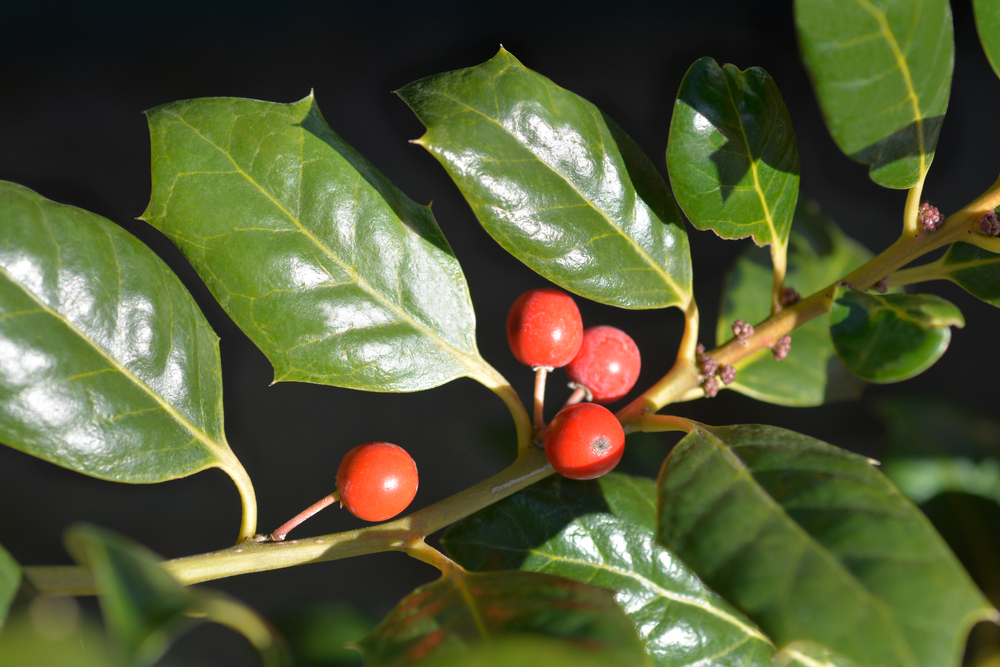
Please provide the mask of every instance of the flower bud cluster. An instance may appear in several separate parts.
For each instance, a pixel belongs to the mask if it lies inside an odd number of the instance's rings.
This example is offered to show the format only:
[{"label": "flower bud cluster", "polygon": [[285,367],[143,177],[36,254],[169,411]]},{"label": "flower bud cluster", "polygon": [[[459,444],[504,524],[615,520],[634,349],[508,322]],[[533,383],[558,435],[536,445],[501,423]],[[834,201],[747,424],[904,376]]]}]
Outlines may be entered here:
[{"label": "flower bud cluster", "polygon": [[931,205],[927,201],[920,205],[918,216],[918,221],[921,229],[930,232],[939,228],[944,223],[944,217],[937,208]]}]

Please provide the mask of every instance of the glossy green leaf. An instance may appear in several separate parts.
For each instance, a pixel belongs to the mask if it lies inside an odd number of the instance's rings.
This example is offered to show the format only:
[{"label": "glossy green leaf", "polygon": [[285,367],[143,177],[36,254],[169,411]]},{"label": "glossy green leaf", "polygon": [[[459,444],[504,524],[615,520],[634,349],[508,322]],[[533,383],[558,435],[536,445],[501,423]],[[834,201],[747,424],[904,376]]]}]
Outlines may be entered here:
[{"label": "glossy green leaf", "polygon": [[0,629],[2,629],[10,609],[11,604],[20,585],[21,577],[21,568],[7,550],[0,546]]},{"label": "glossy green leaf", "polygon": [[942,278],[950,280],[974,296],[994,306],[1000,307],[1000,256],[976,246],[959,242],[951,245],[945,255],[931,265],[936,268],[937,275],[928,276],[927,279]]},{"label": "glossy green leaf", "polygon": [[954,57],[952,16],[948,0],[795,0],[795,19],[800,46],[828,127],[839,148],[852,159],[868,165],[872,181],[889,188],[910,188],[922,180],[932,160],[949,99]]},{"label": "glossy green leaf", "polygon": [[526,68],[503,48],[493,59],[479,66],[437,75],[411,83],[397,92],[428,129],[418,141],[440,161],[456,183],[485,229],[500,245],[544,277],[585,298],[627,308],[654,308],[687,304],[691,297],[691,269],[687,237],[672,197],[654,165],[619,127],[592,104]]},{"label": "glossy green leaf", "polygon": [[108,531],[90,526],[77,525],[68,530],[66,536],[67,549],[77,562],[91,569],[100,594],[100,601],[106,624],[126,658],[133,663],[148,665],[158,660],[176,637],[195,623],[192,617],[206,618],[222,623],[242,633],[259,649],[267,667],[285,664],[282,648],[276,643],[267,625],[252,612],[241,604],[205,590],[183,586],[169,575],[159,564],[160,558],[144,548]]},{"label": "glossy green leaf", "polygon": [[[34,608],[32,615],[14,618],[0,636],[0,667],[127,667],[107,647],[104,635],[99,628],[80,619],[80,613],[73,602],[70,615],[54,618],[48,618],[59,614],[57,610]],[[54,606],[43,603],[47,607]]]},{"label": "glossy green leaf", "polygon": [[229,448],[223,430],[222,387],[218,339],[178,277],[150,249],[110,221],[86,211],[52,202],[21,186],[0,181],[0,303],[0,442],[57,464],[105,480],[146,484],[185,476],[210,467],[221,467],[239,482],[245,503],[254,504],[246,473]]},{"label": "glossy green leaf", "polygon": [[969,629],[976,621],[998,617],[923,515],[867,459],[800,434],[768,426],[698,427],[675,446],[659,474],[658,540],[680,556],[711,587],[753,619],[779,646],[803,640],[820,644],[860,664],[890,667],[957,667]]},{"label": "glossy green leaf", "polygon": [[834,347],[839,357],[850,371],[866,381],[880,383],[896,382],[916,376],[934,364],[946,352],[951,336],[950,326],[964,327],[964,318],[956,306],[938,296],[901,294],[874,295],[851,289],[840,289],[830,312],[830,330]]},{"label": "glossy green leaf", "polygon": [[368,667],[404,665],[432,656],[460,655],[485,640],[523,635],[536,635],[562,639],[601,655],[607,665],[642,665],[644,658],[642,647],[630,623],[615,602],[613,592],[562,577],[532,572],[507,571],[503,572],[453,574],[421,587],[402,600],[399,604],[360,645]]},{"label": "glossy green leaf", "polygon": [[481,359],[475,343],[475,318],[463,273],[428,208],[413,203],[328,127],[311,95],[295,104],[280,104],[233,98],[208,98],[176,102],[147,111],[151,133],[153,193],[144,218],[176,242],[230,316],[270,360],[275,369],[275,381],[303,381],[377,391],[414,391],[433,387],[462,376],[496,380],[496,372]]},{"label": "glossy green leaf", "polygon": [[[776,404],[801,407],[858,397],[864,384],[845,369],[835,355],[829,331],[828,317],[820,316],[799,327],[793,332],[790,352],[784,360],[776,361],[769,350],[764,350],[738,361],[736,380],[728,387],[753,398]],[[804,297],[832,284],[866,262],[872,255],[866,248],[844,235],[832,221],[819,215],[818,207],[812,201],[796,211],[795,224],[789,241],[788,264],[785,285],[793,287]],[[726,277],[715,340],[719,345],[732,338],[731,323],[738,319],[754,323],[762,321],[771,314],[773,273],[768,251],[750,247],[737,261]]]},{"label": "glossy green leaf", "polygon": [[702,230],[711,229],[724,238],[735,239],[751,236],[757,245],[771,244],[781,252],[787,241],[797,200],[800,169],[795,137],[790,117],[776,85],[766,71],[758,67],[741,71],[733,65],[719,66],[713,58],[705,57],[693,63],[682,81],[674,107],[666,156],[671,185],[680,207],[694,226]]},{"label": "glossy green leaf", "polygon": [[1000,76],[1000,4],[994,0],[973,0],[973,8],[975,16],[977,31],[984,50],[989,61],[995,72]]},{"label": "glossy green leaf", "polygon": [[450,555],[464,566],[476,570],[521,569],[568,577],[615,590],[617,602],[628,615],[657,665],[676,667],[711,660],[713,665],[770,666],[775,647],[756,625],[707,588],[679,559],[655,542],[656,517],[655,512],[656,492],[652,480],[611,473],[596,480],[581,482],[553,476],[479,512],[452,527],[442,540]]}]

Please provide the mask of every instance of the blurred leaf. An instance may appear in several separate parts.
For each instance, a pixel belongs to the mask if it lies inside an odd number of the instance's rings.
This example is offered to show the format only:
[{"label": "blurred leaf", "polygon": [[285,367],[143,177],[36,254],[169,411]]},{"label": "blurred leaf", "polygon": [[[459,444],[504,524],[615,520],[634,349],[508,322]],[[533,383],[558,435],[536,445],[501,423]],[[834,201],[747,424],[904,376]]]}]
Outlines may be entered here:
[{"label": "blurred leaf", "polygon": [[950,326],[964,327],[964,318],[956,306],[937,296],[921,294],[899,294],[875,295],[851,289],[840,289],[830,312],[830,330],[834,347],[840,359],[851,372],[868,382],[885,383],[901,381],[918,375],[935,363],[946,352],[951,336]]},{"label": "blurred leaf", "polygon": [[973,8],[975,16],[977,31],[984,50],[989,61],[995,72],[1000,76],[1000,4],[993,0],[973,0]]},{"label": "blurred leaf", "polygon": [[[179,279],[150,249],[110,221],[86,211],[52,202],[21,186],[0,181],[0,303],[0,442],[86,475],[119,482],[148,483],[183,477],[210,467],[219,467],[246,481],[246,474],[228,446],[223,430],[222,385],[217,337]],[[248,481],[241,486],[245,502],[254,503]]]},{"label": "blurred leaf", "polygon": [[342,667],[362,665],[361,652],[347,645],[357,642],[372,631],[375,624],[366,616],[352,606],[345,603],[317,603],[284,615],[275,621],[275,626],[285,639],[299,667]]},{"label": "blurred leaf", "polygon": [[795,0],[795,19],[800,46],[828,127],[839,148],[854,160],[869,165],[872,180],[887,188],[910,188],[922,180],[931,163],[949,99],[954,57],[954,42],[951,11],[947,0]]},{"label": "blurred leaf", "polygon": [[738,426],[718,428],[699,426],[681,441],[666,460],[659,479],[659,540],[689,564],[707,584],[756,621],[779,646],[801,640],[813,641],[863,665],[943,667],[959,665],[967,633],[975,622],[997,616],[924,516],[871,464],[869,460],[800,434],[769,426]]},{"label": "blurred leaf", "polygon": [[798,195],[799,159],[790,117],[776,85],[766,71],[757,67],[742,71],[728,64],[721,68],[712,58],[704,57],[693,63],[682,81],[672,116],[666,157],[671,184],[678,202],[688,219],[698,229],[711,229],[724,238],[735,239],[751,236],[758,246],[771,244],[780,249],[786,245]]},{"label": "blurred leaf", "polygon": [[125,667],[108,651],[103,633],[89,623],[82,623],[75,617],[72,623],[58,628],[44,625],[44,619],[36,615],[13,618],[0,636],[0,667]]},{"label": "blurred leaf", "polygon": [[[865,385],[844,368],[835,355],[829,331],[828,317],[821,315],[794,330],[790,354],[779,363],[768,349],[746,357],[736,364],[737,376],[729,388],[757,399],[781,405],[804,407],[857,397]],[[865,247],[844,235],[832,221],[819,215],[816,203],[810,202],[798,208],[790,240],[785,285],[793,287],[804,297],[823,289],[865,263],[872,255]],[[768,251],[758,248],[749,248],[740,257],[727,275],[716,333],[717,345],[732,338],[731,323],[737,319],[753,323],[763,321],[771,314],[772,271]]]},{"label": "blurred leaf", "polygon": [[475,343],[475,318],[463,273],[428,208],[416,205],[328,127],[311,95],[295,104],[280,104],[233,98],[207,98],[170,103],[147,112],[152,140],[153,196],[143,217],[177,243],[229,315],[266,355],[275,368],[275,381],[303,381],[376,391],[414,391],[434,387],[459,377],[496,378],[496,372],[481,359]]},{"label": "blurred leaf", "polygon": [[91,526],[77,525],[68,530],[65,537],[67,549],[76,561],[92,571],[100,593],[100,601],[106,624],[128,660],[139,664],[148,665],[159,659],[175,638],[193,625],[195,616],[218,622],[240,632],[261,652],[265,665],[274,666],[285,664],[282,647],[276,643],[268,628],[251,610],[218,594],[183,586],[170,576],[159,564],[160,558],[146,549],[108,531]]},{"label": "blurred leaf", "polygon": [[887,453],[880,468],[910,499],[919,504],[927,501],[940,493],[956,491],[979,496],[1000,502],[1000,423],[940,398],[897,397],[883,397],[875,406],[875,412],[887,428]]},{"label": "blurred leaf", "polygon": [[475,570],[520,569],[568,577],[617,591],[616,599],[639,632],[648,653],[658,665],[691,665],[701,661],[733,666],[770,665],[775,646],[748,619],[707,588],[678,558],[654,541],[656,491],[652,480],[611,473],[596,480],[581,482],[553,476],[475,514],[452,527],[442,540],[450,555],[462,565]]},{"label": "blurred leaf", "polygon": [[11,605],[20,585],[21,579],[21,568],[7,550],[0,546],[0,630],[2,630]]},{"label": "blurred leaf", "polygon": [[369,667],[409,664],[428,657],[463,655],[476,644],[512,636],[533,635],[563,639],[600,656],[607,665],[641,665],[644,660],[642,647],[629,621],[615,602],[611,591],[555,576],[531,572],[507,571],[488,573],[458,573],[418,588],[401,602],[360,645]]},{"label": "blurred leaf", "polygon": [[405,86],[398,93],[428,129],[419,142],[439,160],[457,184],[485,229],[501,246],[544,277],[585,298],[627,308],[655,308],[687,304],[691,298],[691,269],[687,237],[669,190],[652,163],[615,123],[590,103],[522,65],[503,48],[493,59],[479,66],[428,77]]},{"label": "blurred leaf", "polygon": [[951,245],[945,255],[933,264],[940,267],[941,278],[949,279],[974,296],[994,306],[1000,307],[1000,256],[973,245],[958,242]]}]

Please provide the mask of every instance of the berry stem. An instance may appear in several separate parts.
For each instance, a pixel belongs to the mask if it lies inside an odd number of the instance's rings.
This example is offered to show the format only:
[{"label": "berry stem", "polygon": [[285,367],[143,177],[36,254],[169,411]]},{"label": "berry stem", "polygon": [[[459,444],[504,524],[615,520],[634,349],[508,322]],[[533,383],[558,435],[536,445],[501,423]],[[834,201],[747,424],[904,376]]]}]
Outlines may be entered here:
[{"label": "berry stem", "polygon": [[546,382],[549,367],[537,367],[535,371],[534,400],[533,429],[534,436],[537,440],[545,430],[544,411],[544,401]]},{"label": "berry stem", "polygon": [[587,388],[577,385],[574,390],[565,403],[562,409],[579,403],[586,398],[587,392]]},{"label": "berry stem", "polygon": [[282,525],[271,534],[271,540],[275,542],[283,541],[289,532],[309,518],[316,514],[330,505],[340,500],[339,492],[333,492],[310,506]]}]

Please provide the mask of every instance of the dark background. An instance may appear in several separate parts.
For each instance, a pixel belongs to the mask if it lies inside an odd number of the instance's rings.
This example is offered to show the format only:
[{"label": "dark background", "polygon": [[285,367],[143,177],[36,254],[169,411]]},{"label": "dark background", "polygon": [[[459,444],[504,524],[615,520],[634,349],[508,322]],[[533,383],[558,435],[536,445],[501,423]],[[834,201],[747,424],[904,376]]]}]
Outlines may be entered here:
[{"label": "dark background", "polygon": [[[23,184],[54,200],[87,208],[120,224],[157,250],[190,287],[221,339],[228,441],[256,483],[262,531],[268,531],[332,490],[338,459],[352,446],[373,439],[393,441],[409,449],[422,473],[415,507],[423,507],[499,470],[513,457],[513,435],[504,403],[468,379],[418,394],[388,395],[293,383],[270,386],[272,368],[218,307],[178,251],[153,229],[133,219],[145,209],[150,191],[148,133],[142,111],[165,102],[201,96],[239,96],[282,102],[301,100],[312,88],[327,122],[418,203],[433,202],[435,215],[466,271],[477,317],[482,355],[513,382],[527,403],[533,377],[508,351],[503,326],[509,304],[524,290],[545,284],[485,234],[445,172],[425,150],[406,142],[421,135],[423,126],[391,91],[419,77],[483,63],[503,45],[526,65],[597,104],[630,134],[665,174],[664,156],[674,95],[687,68],[700,56],[769,71],[781,89],[795,126],[802,166],[802,196],[814,198],[848,233],[878,252],[898,236],[906,193],[878,188],[829,139],[797,51],[790,2],[758,1],[555,3],[520,1],[483,5],[463,2],[275,3],[29,3],[4,7],[0,21],[0,178]],[[61,532],[74,521],[88,521],[120,531],[169,558],[227,547],[239,527],[239,504],[234,485],[218,470],[150,487],[122,485],[86,478],[7,448],[0,448],[0,542],[23,564],[67,564]],[[944,283],[926,288],[956,302],[968,319],[941,363],[902,386],[870,387],[862,401],[807,409],[777,408],[725,391],[717,398],[668,408],[711,424],[758,422],[784,426],[878,457],[883,429],[871,412],[877,397],[896,394],[941,396],[988,415],[994,409],[995,343],[1000,313]],[[956,65],[951,103],[924,195],[946,214],[955,211],[986,189],[998,173],[996,122],[1000,85],[981,52],[967,0],[955,1]],[[435,576],[431,567],[392,553],[211,582],[273,618],[314,600],[348,600],[378,619],[409,591]],[[631,333],[644,353],[640,389],[669,370],[683,326],[679,311],[629,312],[581,302],[585,325],[612,323]],[[722,275],[745,242],[728,242],[690,228],[696,293],[702,312],[702,341],[711,345]],[[251,650],[226,629],[199,627],[170,654],[200,664],[254,664]],[[652,476],[675,437],[646,436],[631,442],[624,469]],[[344,511],[327,510],[298,531],[303,535],[326,533],[360,525]],[[550,403],[559,404],[564,395],[560,371],[550,382]]]}]

